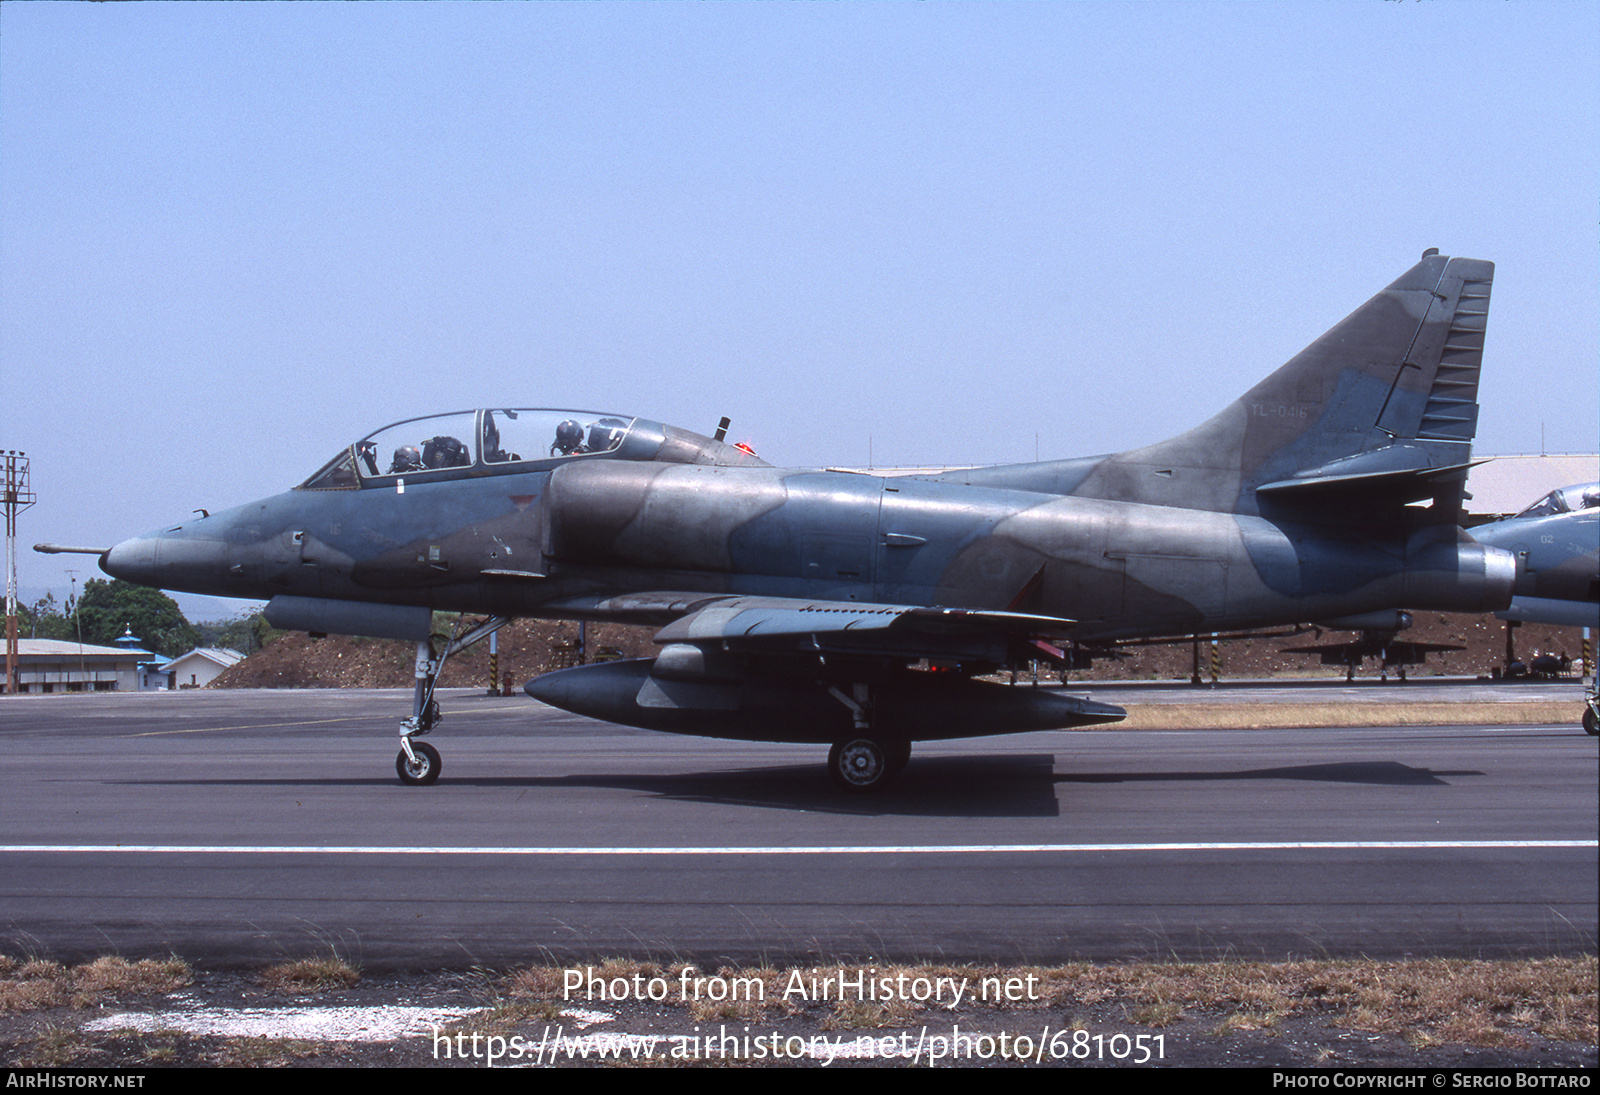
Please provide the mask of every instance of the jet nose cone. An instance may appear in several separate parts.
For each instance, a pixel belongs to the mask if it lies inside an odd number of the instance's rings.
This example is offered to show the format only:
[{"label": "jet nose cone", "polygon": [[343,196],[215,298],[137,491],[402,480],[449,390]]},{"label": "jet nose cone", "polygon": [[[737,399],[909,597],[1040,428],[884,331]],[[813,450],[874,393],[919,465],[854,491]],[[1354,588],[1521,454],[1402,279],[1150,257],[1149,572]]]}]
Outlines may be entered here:
[{"label": "jet nose cone", "polygon": [[221,595],[234,595],[229,580],[229,568],[232,562],[228,544],[216,539],[198,537],[184,531],[176,529],[130,539],[114,546],[101,560],[101,569],[114,577],[133,583],[162,589]]},{"label": "jet nose cone", "polygon": [[103,571],[115,578],[142,585],[157,585],[159,539],[147,537],[138,537],[115,545],[100,558],[99,565]]}]

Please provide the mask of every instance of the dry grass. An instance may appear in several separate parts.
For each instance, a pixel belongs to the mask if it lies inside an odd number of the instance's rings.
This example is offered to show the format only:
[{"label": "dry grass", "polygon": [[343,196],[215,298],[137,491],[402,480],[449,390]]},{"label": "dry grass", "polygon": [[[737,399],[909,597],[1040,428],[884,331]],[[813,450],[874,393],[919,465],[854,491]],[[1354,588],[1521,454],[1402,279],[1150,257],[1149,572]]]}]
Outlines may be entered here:
[{"label": "dry grass", "polygon": [[1156,1000],[1142,1003],[1128,1011],[1128,1017],[1131,1022],[1144,1026],[1158,1029],[1174,1025],[1184,1017],[1183,1007],[1180,1002],[1172,1000]]},{"label": "dry grass", "polygon": [[[1048,1010],[1078,1018],[1112,1009],[1134,1024],[1161,1029],[1190,1018],[1222,1037],[1237,1031],[1273,1031],[1290,1019],[1317,1019],[1331,1027],[1396,1035],[1419,1047],[1446,1044],[1509,1048],[1534,1037],[1592,1046],[1600,1040],[1600,959],[1587,957],[1529,960],[1325,960],[1277,963],[1240,961],[1039,967],[871,965],[697,970],[684,966],[613,960],[589,968],[588,976],[615,983],[644,984],[655,978],[671,988],[661,1005],[681,1008],[696,1020],[720,1017],[744,1021],[808,1012],[830,1030],[869,1030],[906,1023],[929,1008],[950,1009],[949,998],[923,1006],[890,995],[837,991],[837,978],[964,978],[968,989],[956,1012]],[[178,959],[133,961],[111,956],[70,968],[54,962],[0,957],[0,1013],[95,1005],[112,997],[172,993],[193,981],[189,967]],[[568,990],[567,967],[539,966],[520,970],[498,982],[502,1009],[479,1023],[490,1029],[560,1014],[565,1008],[606,1005]],[[332,957],[276,966],[263,980],[284,991],[309,992],[353,984],[359,975],[344,961]],[[31,1064],[82,1061],[86,1045],[65,1028],[45,1027],[21,1053]],[[684,999],[679,990],[699,978],[722,983],[724,999]],[[801,983],[808,989],[832,976],[835,989],[827,999],[785,997],[785,990]],[[980,999],[978,989],[986,977],[1029,990]],[[306,1048],[276,1046],[271,1061],[286,1062],[306,1055]]]},{"label": "dry grass", "polygon": [[[1188,1017],[1213,1016],[1217,1035],[1244,1030],[1269,1031],[1291,1018],[1320,1017],[1341,1028],[1401,1035],[1418,1044],[1512,1045],[1533,1034],[1557,1041],[1593,1044],[1600,1039],[1600,962],[1591,958],[1502,961],[1451,960],[1162,963],[1099,966],[1086,963],[1056,967],[878,966],[859,970],[869,979],[890,977],[965,978],[969,987],[960,1008],[1051,1008],[1076,1016],[1091,1006],[1118,1006],[1130,1022],[1160,1029]],[[840,971],[840,967],[741,970],[721,968],[714,977],[751,979],[764,987],[760,1004],[743,1001],[726,1013],[679,995],[681,968],[617,963],[595,968],[620,976],[663,976],[672,989],[665,1003],[687,1009],[696,1018],[756,1018],[773,1008],[792,1014],[810,1007],[826,1007],[825,1030],[871,1029],[904,1022],[921,1010],[914,1002],[848,992],[844,999],[797,1001],[783,994],[797,976],[806,985]],[[503,983],[512,995],[576,1005],[587,1001],[561,998],[563,969],[536,966],[513,975]],[[980,1000],[977,989],[986,977],[1031,988],[1011,999]],[[858,968],[844,967],[853,978]]]},{"label": "dry grass", "polygon": [[37,1031],[18,1053],[15,1059],[5,1063],[16,1067],[39,1068],[55,1068],[67,1066],[85,1066],[93,1063],[94,1047],[75,1029],[51,1025]]},{"label": "dry grass", "polygon": [[1517,961],[1423,959],[1387,962],[1366,960],[1281,963],[1234,962],[1114,967],[1076,966],[1053,970],[1047,984],[1057,1003],[1119,999],[1140,1008],[1181,1000],[1186,1007],[1224,1012],[1233,1029],[1269,1027],[1289,1017],[1326,1016],[1340,1027],[1484,1046],[1505,1045],[1531,1032],[1553,1040],[1594,1043],[1600,1035],[1597,1007],[1600,967],[1595,957]]},{"label": "dry grass", "polygon": [[1276,1026],[1282,1017],[1276,1013],[1234,1012],[1225,1017],[1212,1032],[1217,1036],[1221,1037],[1237,1032],[1270,1030]]},{"label": "dry grass", "polygon": [[1112,728],[1139,730],[1299,728],[1353,726],[1391,726],[1580,724],[1582,704],[1565,702],[1521,701],[1485,703],[1437,702],[1420,701],[1403,703],[1149,704],[1128,706],[1128,717]]},{"label": "dry grass", "polygon": [[261,974],[262,983],[275,991],[292,994],[304,995],[350,987],[360,980],[359,972],[341,958],[331,955],[324,957],[298,960],[271,967]]},{"label": "dry grass", "polygon": [[0,956],[0,1012],[22,1012],[48,1007],[88,1007],[108,997],[128,995],[165,995],[192,983],[192,973],[187,963],[175,958],[130,962],[120,957],[107,956],[70,969],[54,962],[39,960],[18,961]]},{"label": "dry grass", "polygon": [[293,1066],[308,1059],[327,1056],[335,1053],[335,1047],[325,1042],[296,1039],[229,1039],[217,1056],[216,1065],[227,1068],[276,1068]]}]

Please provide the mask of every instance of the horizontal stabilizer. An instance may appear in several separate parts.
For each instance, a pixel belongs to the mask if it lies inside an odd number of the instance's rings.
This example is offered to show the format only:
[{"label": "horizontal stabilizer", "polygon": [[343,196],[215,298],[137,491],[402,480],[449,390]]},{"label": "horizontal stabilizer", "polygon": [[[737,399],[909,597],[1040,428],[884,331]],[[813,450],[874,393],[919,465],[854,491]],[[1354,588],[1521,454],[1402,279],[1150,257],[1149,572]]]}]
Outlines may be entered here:
[{"label": "horizontal stabilizer", "polygon": [[1473,461],[1441,467],[1416,466],[1381,469],[1382,463],[1402,461],[1382,459],[1402,455],[1392,450],[1386,449],[1304,471],[1292,478],[1265,484],[1257,488],[1257,493],[1288,501],[1317,499],[1330,494],[1359,491],[1377,498],[1407,502],[1434,496],[1442,483],[1463,482],[1469,470],[1484,461]]}]

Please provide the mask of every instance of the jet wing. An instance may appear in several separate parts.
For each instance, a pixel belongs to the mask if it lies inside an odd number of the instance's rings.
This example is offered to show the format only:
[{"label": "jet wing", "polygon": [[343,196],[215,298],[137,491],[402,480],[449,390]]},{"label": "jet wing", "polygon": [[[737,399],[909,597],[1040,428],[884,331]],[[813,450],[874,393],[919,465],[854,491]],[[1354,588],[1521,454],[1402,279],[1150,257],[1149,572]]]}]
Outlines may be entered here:
[{"label": "jet wing", "polygon": [[[1069,633],[1074,624],[1073,620],[1018,612],[764,597],[732,597],[704,603],[659,631],[654,640],[662,644],[681,643],[755,652],[834,652],[915,658],[935,656],[992,657],[1014,642],[1035,642]],[[1046,645],[1041,649],[1059,656],[1059,651]]]}]

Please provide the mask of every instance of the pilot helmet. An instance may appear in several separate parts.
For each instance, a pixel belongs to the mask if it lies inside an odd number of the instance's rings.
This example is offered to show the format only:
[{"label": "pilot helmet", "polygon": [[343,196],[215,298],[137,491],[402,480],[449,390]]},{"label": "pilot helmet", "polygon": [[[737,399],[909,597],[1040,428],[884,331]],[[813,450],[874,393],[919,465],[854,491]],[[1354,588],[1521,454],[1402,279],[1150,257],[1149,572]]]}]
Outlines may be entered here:
[{"label": "pilot helmet", "polygon": [[583,427],[577,421],[569,419],[563,421],[558,425],[556,433],[556,446],[562,453],[570,453],[581,447],[584,435]]},{"label": "pilot helmet", "polygon": [[421,466],[421,455],[417,447],[410,445],[405,445],[396,449],[393,458],[393,465],[396,470],[414,469]]},{"label": "pilot helmet", "polygon": [[1581,503],[1580,508],[1591,508],[1600,507],[1600,487],[1589,487],[1582,492]]}]

